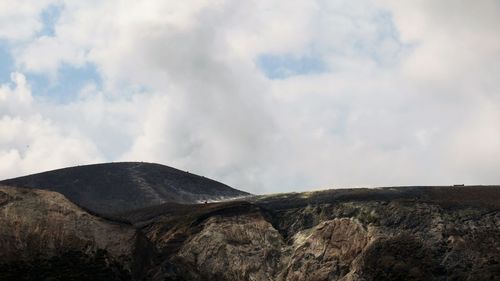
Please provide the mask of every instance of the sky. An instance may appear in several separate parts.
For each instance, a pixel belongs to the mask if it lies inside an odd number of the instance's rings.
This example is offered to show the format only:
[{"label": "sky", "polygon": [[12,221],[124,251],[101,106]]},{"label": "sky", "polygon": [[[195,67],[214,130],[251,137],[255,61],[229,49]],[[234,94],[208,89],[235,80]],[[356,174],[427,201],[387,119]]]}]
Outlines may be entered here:
[{"label": "sky", "polygon": [[386,0],[296,0],[286,1],[264,0],[233,1],[229,0],[143,1],[128,0],[88,1],[60,0],[0,0],[0,178],[8,178],[57,168],[94,163],[122,161],[156,162],[216,179],[237,188],[258,194],[328,188],[411,185],[500,184],[500,0],[422,0],[408,1]]}]

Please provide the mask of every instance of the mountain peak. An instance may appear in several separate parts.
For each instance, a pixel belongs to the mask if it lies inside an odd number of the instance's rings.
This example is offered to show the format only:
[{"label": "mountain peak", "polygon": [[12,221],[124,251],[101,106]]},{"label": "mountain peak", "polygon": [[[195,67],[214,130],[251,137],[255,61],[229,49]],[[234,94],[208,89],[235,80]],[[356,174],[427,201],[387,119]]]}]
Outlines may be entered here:
[{"label": "mountain peak", "polygon": [[13,186],[45,189],[61,193],[80,206],[94,212],[102,214],[113,214],[170,202],[190,204],[208,201],[213,201],[245,196],[249,194],[211,179],[160,164],[140,162],[115,162],[71,167],[44,172],[2,181],[1,183]]}]

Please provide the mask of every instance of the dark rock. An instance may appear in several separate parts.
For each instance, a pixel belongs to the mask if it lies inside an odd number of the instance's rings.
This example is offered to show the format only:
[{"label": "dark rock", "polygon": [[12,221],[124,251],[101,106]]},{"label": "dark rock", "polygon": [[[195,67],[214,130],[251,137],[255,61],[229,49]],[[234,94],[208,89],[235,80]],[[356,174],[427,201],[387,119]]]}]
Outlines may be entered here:
[{"label": "dark rock", "polygon": [[203,177],[159,164],[132,162],[122,162],[81,166],[62,169],[1,181],[5,185],[43,189],[59,192],[83,208],[101,215],[108,215],[157,205],[168,202],[183,203],[187,204],[226,199],[248,195],[248,193],[234,189],[222,183]]}]

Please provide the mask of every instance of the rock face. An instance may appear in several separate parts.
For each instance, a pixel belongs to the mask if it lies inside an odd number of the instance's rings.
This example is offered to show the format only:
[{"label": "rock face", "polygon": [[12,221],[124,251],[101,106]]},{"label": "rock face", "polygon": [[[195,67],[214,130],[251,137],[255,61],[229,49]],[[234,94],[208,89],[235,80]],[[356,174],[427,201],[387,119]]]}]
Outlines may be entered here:
[{"label": "rock face", "polygon": [[248,193],[234,189],[222,183],[200,176],[158,164],[133,162],[123,162],[81,166],[62,169],[11,179],[0,182],[6,185],[44,189],[59,192],[80,206],[86,209],[99,214],[110,214],[128,211],[169,202],[189,204],[246,196]]},{"label": "rock face", "polygon": [[336,219],[325,221],[314,227],[297,233],[292,239],[292,245],[290,258],[285,263],[283,270],[278,279],[283,280],[297,281],[302,280],[337,280],[346,275],[350,270],[351,265],[355,259],[359,257],[368,244],[370,236],[367,230],[358,221],[346,218]]},{"label": "rock face", "polygon": [[[92,215],[79,208],[58,193],[42,190],[4,187],[0,189],[0,280],[124,280],[181,281],[307,281],[432,280],[500,280],[500,187],[488,186],[470,187],[421,187],[341,190],[248,197],[240,200],[203,204],[166,203],[128,212],[115,213],[112,217],[128,224],[107,220]],[[55,275],[48,278],[26,278],[26,272],[63,272],[65,279]]]},{"label": "rock face", "polygon": [[[391,195],[389,200],[385,200],[388,190],[380,190],[380,194],[371,190],[366,194],[357,190],[347,198],[328,203],[324,202],[309,204],[318,194],[286,194],[287,200],[266,197],[247,202],[231,202],[198,206],[189,212],[167,208],[164,214],[142,220],[137,215],[134,222],[157,247],[161,259],[150,270],[148,280],[267,280],[291,281],[306,280],[314,281],[333,280],[351,281],[380,280],[499,280],[500,272],[500,189],[489,187],[476,187],[479,194],[484,193],[494,198],[484,198],[485,205],[477,197],[459,201],[455,200],[456,194],[436,198],[447,190],[432,189],[436,195],[426,194],[425,199],[413,198],[404,191],[395,190],[403,199],[397,199]],[[468,194],[471,190],[465,188],[452,190],[456,193]],[[350,191],[341,191],[345,195]]]},{"label": "rock face", "polygon": [[[88,262],[95,266],[97,264],[105,277],[114,279],[120,276],[120,280],[138,273],[141,269],[142,264],[136,260],[147,247],[143,236],[135,229],[128,225],[113,223],[91,215],[70,202],[62,194],[43,190],[16,188],[0,186],[0,280],[9,280],[9,273],[17,277],[11,280],[23,280],[18,278],[21,272],[25,277],[28,271],[35,271],[41,267],[56,269],[58,264],[65,270],[75,274],[76,278],[79,274],[78,264],[64,264],[70,260],[80,263]],[[42,276],[48,272],[41,272]]]},{"label": "rock face", "polygon": [[202,226],[202,230],[183,245],[173,261],[180,264],[191,265],[198,271],[189,272],[188,279],[195,280],[203,280],[207,278],[213,280],[273,280],[277,266],[277,258],[279,254],[279,250],[284,244],[278,232],[260,216],[254,215],[252,216],[241,216],[226,218],[217,216],[209,218]]}]

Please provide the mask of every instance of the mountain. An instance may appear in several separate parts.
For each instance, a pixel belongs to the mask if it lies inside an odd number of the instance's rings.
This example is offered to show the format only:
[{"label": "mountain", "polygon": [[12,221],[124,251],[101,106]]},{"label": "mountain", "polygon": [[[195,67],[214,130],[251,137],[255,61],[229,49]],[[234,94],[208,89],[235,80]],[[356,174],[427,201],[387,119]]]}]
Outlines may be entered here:
[{"label": "mountain", "polygon": [[0,182],[6,185],[44,189],[59,192],[80,206],[92,212],[103,214],[110,214],[128,211],[169,202],[188,204],[219,200],[249,195],[248,193],[235,189],[216,181],[184,171],[158,164],[135,162],[121,162],[80,166],[55,170],[6,180]]},{"label": "mountain", "polygon": [[[0,186],[0,280],[67,280],[220,281],[332,281],[461,280],[499,280],[500,272],[500,186],[430,186],[347,189],[334,189],[311,192],[232,197],[243,193],[216,182],[159,165],[132,163],[118,163],[106,165],[95,165],[50,172],[31,176],[45,181],[29,182],[31,188]],[[102,213],[88,212],[90,199],[112,206]],[[166,189],[177,195],[164,200],[152,200],[147,194],[164,194],[157,191]],[[198,204],[200,199],[225,197],[232,199]],[[192,178],[211,184],[211,197],[207,196],[207,184],[194,184]],[[44,189],[55,186],[67,194],[35,188],[42,183]],[[176,193],[167,183],[176,178]],[[138,184],[135,176],[139,175],[144,181]],[[135,204],[133,196],[142,196]],[[123,200],[131,200],[135,205],[127,204]],[[190,194],[186,198],[177,194]]]},{"label": "mountain", "polygon": [[154,245],[161,259],[156,260],[148,274],[148,280],[209,280],[314,281],[332,280],[343,281],[397,280],[500,280],[500,186],[464,186],[460,187],[412,187],[327,190],[315,192],[293,193],[251,197],[243,201],[234,201],[192,206],[175,206],[165,205],[136,211],[123,217],[144,233]]},{"label": "mountain", "polygon": [[19,188],[0,186],[0,264],[0,280],[126,280],[138,275],[148,260],[148,241],[140,231],[129,225],[110,221],[91,215],[71,202],[59,193],[43,190]]}]

